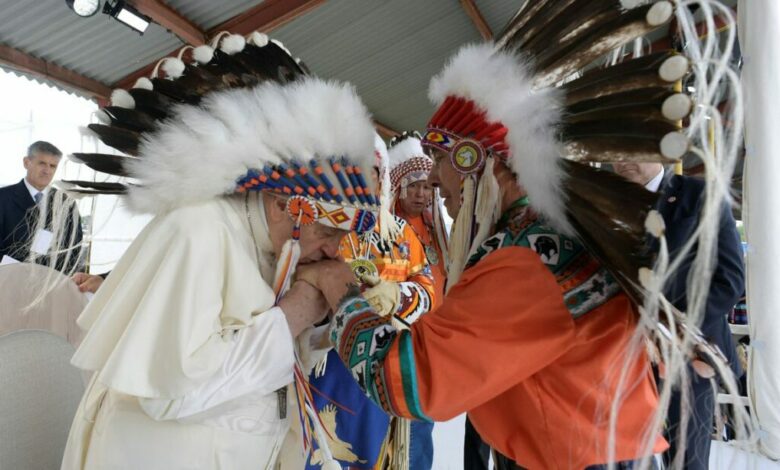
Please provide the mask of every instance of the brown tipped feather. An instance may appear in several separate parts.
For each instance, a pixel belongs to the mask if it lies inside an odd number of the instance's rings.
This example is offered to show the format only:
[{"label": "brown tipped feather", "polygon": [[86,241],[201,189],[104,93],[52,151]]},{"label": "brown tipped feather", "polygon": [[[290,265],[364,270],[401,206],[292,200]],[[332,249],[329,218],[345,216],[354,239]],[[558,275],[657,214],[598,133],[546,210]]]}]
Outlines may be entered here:
[{"label": "brown tipped feather", "polygon": [[101,141],[107,145],[130,155],[137,156],[140,139],[140,134],[136,132],[116,127],[99,124],[89,124],[88,128],[97,134]]},{"label": "brown tipped feather", "polygon": [[654,121],[667,119],[662,114],[660,105],[650,104],[630,104],[630,105],[611,108],[599,108],[566,116],[565,121],[569,123],[575,123],[589,121],[599,121],[613,119],[646,120]]},{"label": "brown tipped feather", "polygon": [[232,88],[245,86],[245,82],[242,77],[251,73],[251,72],[232,56],[223,52],[219,49],[215,49],[214,54],[212,59],[206,67],[207,71],[214,74],[220,75],[222,81],[224,85]]},{"label": "brown tipped feather", "polygon": [[175,102],[160,93],[150,90],[135,88],[128,91],[135,100],[136,109],[144,112],[159,120],[166,118]]},{"label": "brown tipped feather", "polygon": [[[517,28],[510,38],[506,39],[504,46],[510,49],[518,50],[530,54],[531,50],[527,48],[528,43],[532,41],[549,25],[555,22],[556,18],[565,12],[568,7],[583,0],[557,0],[553,2],[548,2],[541,8],[536,9],[532,12],[528,11],[530,16],[521,27]],[[596,2],[603,0],[593,0]]]},{"label": "brown tipped feather", "polygon": [[668,120],[662,112],[664,102],[671,96],[677,94],[673,90],[660,88],[646,88],[609,95],[589,100],[581,101],[565,108],[565,121],[570,122],[578,122],[586,120],[620,120],[631,118],[635,120],[660,121]]},{"label": "brown tipped feather", "polygon": [[552,4],[555,0],[525,0],[519,9],[496,37],[496,46],[503,47],[509,43],[514,41],[521,28],[543,8],[545,8],[548,4]]},{"label": "brown tipped feather", "polygon": [[70,193],[80,194],[86,196],[109,195],[123,195],[127,193],[127,190],[99,190],[87,188],[71,188],[66,190]]},{"label": "brown tipped feather", "polygon": [[564,123],[562,127],[562,138],[566,141],[572,140],[580,138],[613,136],[618,137],[631,137],[659,141],[665,136],[680,129],[673,122],[665,121],[655,121],[635,119],[636,120],[623,120],[614,118],[597,121],[591,121],[568,123]]},{"label": "brown tipped feather", "polygon": [[196,66],[187,64],[181,77],[176,79],[169,85],[159,89],[155,83],[155,89],[178,101],[182,101],[194,104],[199,103],[201,97],[207,93],[220,90],[225,88],[225,84],[220,75],[214,73],[215,69],[202,66]]},{"label": "brown tipped feather", "polygon": [[621,12],[619,0],[577,0],[559,13],[547,24],[522,45],[522,50],[535,57],[542,56],[545,52],[549,52],[550,46],[563,43],[594,26],[620,16]]},{"label": "brown tipped feather", "polygon": [[98,172],[119,176],[129,176],[126,167],[126,163],[135,157],[128,157],[119,155],[92,153],[74,153],[73,156],[79,161],[85,164],[90,168]]},{"label": "brown tipped feather", "polygon": [[636,38],[647,34],[661,27],[650,25],[646,20],[647,11],[654,5],[645,5],[622,13],[616,16],[610,12],[603,15],[589,27],[578,29],[576,33],[561,37],[559,41],[547,44],[536,58],[539,74],[536,82],[537,86],[548,86],[561,80],[614,49]]},{"label": "brown tipped feather", "polygon": [[157,127],[154,118],[139,110],[112,106],[109,106],[101,109],[111,120],[112,126],[120,127],[129,130],[137,132],[147,132],[154,131]]},{"label": "brown tipped feather", "polygon": [[674,84],[665,82],[654,72],[648,72],[625,77],[619,81],[614,81],[598,83],[592,86],[566,92],[565,103],[568,106],[575,105],[581,102],[600,98],[621,93],[626,93],[644,89],[659,89],[674,90]]},{"label": "brown tipped feather", "polygon": [[154,87],[154,91],[163,95],[164,95],[172,100],[189,104],[197,104],[202,97],[188,86],[183,86],[184,84],[183,80],[179,79],[173,80],[157,78],[153,78],[152,81]]},{"label": "brown tipped feather", "polygon": [[571,105],[581,101],[597,98],[602,96],[644,88],[672,88],[674,83],[666,82],[660,77],[659,70],[664,61],[675,55],[673,51],[666,51],[628,60],[609,67],[596,67],[586,72],[580,77],[561,86],[561,89],[566,91],[566,104]]},{"label": "brown tipped feather", "polygon": [[113,182],[100,182],[81,180],[61,180],[65,183],[83,188],[85,188],[103,192],[119,193],[123,193],[127,191],[127,186],[121,183]]},{"label": "brown tipped feather", "polygon": [[588,250],[609,270],[633,300],[641,305],[643,297],[637,288],[639,285],[638,274],[640,267],[651,267],[653,261],[643,228],[645,219],[656,203],[657,195],[648,191],[640,185],[629,182],[616,174],[573,162],[564,161],[563,168],[567,176],[564,185],[564,190],[567,200],[567,214]]},{"label": "brown tipped feather", "polygon": [[[652,268],[654,253],[643,230],[638,230],[649,212],[655,207],[657,195],[648,191],[640,185],[630,182],[615,174],[572,162],[564,162],[564,170],[567,175],[564,185],[564,191],[567,197],[567,214],[570,222],[578,233],[580,239],[591,254],[610,272],[626,294],[637,305],[644,305],[645,293],[639,280],[639,268]],[[693,340],[697,358],[714,367],[716,362],[724,363],[728,362],[719,349],[709,343],[697,328],[689,332],[682,313],[675,310],[673,314],[678,332],[678,338],[682,338],[688,332]],[[668,327],[667,319],[662,317],[657,323]]]},{"label": "brown tipped feather", "polygon": [[619,162],[647,162],[676,163],[677,161],[666,158],[660,152],[659,140],[638,138],[630,136],[604,136],[602,137],[589,137],[570,140],[564,144],[564,152],[566,157],[572,160],[580,162],[602,162],[606,163]]},{"label": "brown tipped feather", "polygon": [[278,81],[283,83],[294,80],[299,76],[307,74],[306,70],[299,64],[286,52],[274,42],[270,42],[263,47],[259,47],[249,44],[241,53],[251,58],[252,70],[261,77]]}]

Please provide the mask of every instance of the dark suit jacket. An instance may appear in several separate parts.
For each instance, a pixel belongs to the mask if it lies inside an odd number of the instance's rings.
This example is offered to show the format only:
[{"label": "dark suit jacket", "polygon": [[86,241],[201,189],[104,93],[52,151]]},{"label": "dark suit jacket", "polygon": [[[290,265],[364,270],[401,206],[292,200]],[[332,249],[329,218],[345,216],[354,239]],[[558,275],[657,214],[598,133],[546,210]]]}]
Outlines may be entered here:
[{"label": "dark suit jacket", "polygon": [[[0,260],[3,255],[8,255],[20,261],[27,259],[37,216],[36,205],[22,179],[19,183],[5,187],[0,188]],[[75,252],[71,254],[68,266],[64,266],[66,258],[65,253],[57,257],[55,268],[59,270],[69,270],[75,267],[80,261],[79,252],[82,239],[82,231],[78,211],[74,208],[77,223],[73,224],[70,217],[66,223],[63,233],[63,242],[67,242],[75,229],[74,248]],[[51,207],[56,191],[53,187],[48,193],[49,208]],[[48,257],[41,257],[35,261],[47,265],[50,261]],[[46,228],[51,229],[51,213],[47,214]]]},{"label": "dark suit jacket", "polygon": [[[724,203],[721,211],[720,226],[717,244],[717,264],[714,271],[703,317],[700,327],[705,337],[718,346],[730,361],[736,374],[741,375],[741,368],[737,359],[731,334],[727,321],[727,315],[742,296],[745,288],[745,282],[741,241],[730,208]],[[666,175],[660,189],[659,208],[666,225],[666,236],[670,253],[673,257],[691,237],[697,225],[703,202],[704,183],[701,179],[677,175]],[[683,311],[687,310],[686,290],[690,268],[695,256],[697,248],[695,244],[676,274],[665,287],[665,294],[675,307]]]}]

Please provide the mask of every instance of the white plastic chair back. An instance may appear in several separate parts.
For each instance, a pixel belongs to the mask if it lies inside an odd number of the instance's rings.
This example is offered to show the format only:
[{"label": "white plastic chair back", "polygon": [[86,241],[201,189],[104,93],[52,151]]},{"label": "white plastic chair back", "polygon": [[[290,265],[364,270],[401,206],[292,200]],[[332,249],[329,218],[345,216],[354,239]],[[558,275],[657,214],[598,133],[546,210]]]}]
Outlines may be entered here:
[{"label": "white plastic chair back", "polygon": [[[87,298],[68,277],[48,267],[26,263],[19,263],[0,266],[0,334],[22,329],[38,329],[49,331],[66,339],[76,348],[83,337],[83,333],[76,324],[76,320],[88,302]],[[40,294],[48,286],[49,292],[40,299]]]},{"label": "white plastic chair back", "polygon": [[80,371],[69,363],[75,348],[62,338],[46,331],[34,330],[20,330],[0,336],[0,470],[59,470],[70,427],[85,387]]}]

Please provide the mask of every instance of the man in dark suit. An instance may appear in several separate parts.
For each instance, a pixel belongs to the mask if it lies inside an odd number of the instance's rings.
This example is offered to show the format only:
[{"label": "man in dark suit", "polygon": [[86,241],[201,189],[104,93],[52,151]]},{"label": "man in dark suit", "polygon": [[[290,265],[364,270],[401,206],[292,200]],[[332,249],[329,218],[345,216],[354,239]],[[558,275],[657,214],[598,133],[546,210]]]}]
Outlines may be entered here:
[{"label": "man in dark suit", "polygon": [[[727,315],[744,293],[745,283],[741,242],[730,208],[723,204],[719,226],[717,246],[717,261],[700,327],[705,337],[720,348],[730,362],[737,377],[742,374],[727,320]],[[658,208],[664,219],[666,227],[666,235],[670,254],[673,258],[691,237],[698,223],[703,202],[704,182],[695,178],[677,175],[665,171],[661,163],[618,163],[613,166],[617,173],[634,182],[644,185],[648,190],[660,192]],[[691,387],[688,397],[690,402],[690,414],[686,434],[687,438],[684,467],[688,469],[708,469],[715,400],[709,380],[700,378],[689,368]],[[682,311],[687,311],[686,291],[688,275],[696,253],[695,244],[678,270],[665,287],[665,295],[675,307]],[[672,440],[668,458],[675,458],[681,417],[679,392],[673,392],[668,419],[668,437]]]},{"label": "man in dark suit", "polygon": [[[49,187],[63,154],[53,145],[44,141],[38,141],[29,146],[27,154],[22,160],[27,174],[20,182],[0,189],[0,258],[7,255],[19,261],[33,261],[41,264],[50,265],[61,271],[69,271],[78,266],[80,259],[82,232],[79,214],[73,201]],[[64,208],[60,227],[55,227],[57,221],[53,224],[53,215],[60,206]],[[38,222],[41,214],[45,214],[45,223],[39,226]],[[38,246],[32,246],[36,235],[39,239]],[[57,240],[51,239],[54,233],[60,234]]]}]

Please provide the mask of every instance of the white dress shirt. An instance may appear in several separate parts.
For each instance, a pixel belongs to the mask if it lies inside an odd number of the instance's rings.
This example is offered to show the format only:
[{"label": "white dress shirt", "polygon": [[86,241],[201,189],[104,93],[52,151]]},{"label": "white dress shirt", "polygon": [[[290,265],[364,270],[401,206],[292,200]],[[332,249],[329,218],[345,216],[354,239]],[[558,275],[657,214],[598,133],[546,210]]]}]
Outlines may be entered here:
[{"label": "white dress shirt", "polygon": [[664,169],[662,168],[659,173],[648,182],[645,186],[645,188],[652,192],[657,192],[662,182],[664,175]]},{"label": "white dress shirt", "polygon": [[47,189],[49,188],[46,188],[42,191],[40,191],[29,183],[25,177],[23,181],[29,192],[31,197],[34,201],[36,200],[36,196],[38,193],[42,193],[42,194],[41,198],[45,197]]}]

